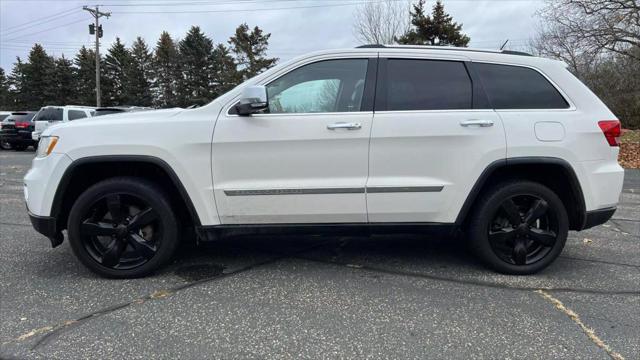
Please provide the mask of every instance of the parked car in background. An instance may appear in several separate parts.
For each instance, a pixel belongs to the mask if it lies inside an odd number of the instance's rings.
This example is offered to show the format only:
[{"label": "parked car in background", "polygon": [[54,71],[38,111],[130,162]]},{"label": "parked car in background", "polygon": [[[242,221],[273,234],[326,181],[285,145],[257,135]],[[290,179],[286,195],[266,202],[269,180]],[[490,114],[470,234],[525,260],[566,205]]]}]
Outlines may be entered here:
[{"label": "parked car in background", "polygon": [[127,106],[115,106],[113,107],[100,107],[95,109],[94,117],[106,115],[116,114],[129,112],[140,111],[146,111],[154,109],[149,107]]},{"label": "parked car in background", "polygon": [[65,122],[90,117],[92,117],[95,111],[94,107],[79,106],[71,105],[64,106],[48,106],[42,107],[34,117],[35,125],[35,129],[32,134],[32,138],[34,141],[38,141],[41,133],[49,126],[57,122]]},{"label": "parked car in background", "polygon": [[21,112],[14,112],[4,119],[0,125],[0,145],[4,150],[13,149],[20,151],[24,150],[28,147],[33,146],[35,150],[37,147],[37,141],[32,140],[32,133],[34,130],[33,116],[37,113],[33,111],[25,111]]},{"label": "parked car in background", "polygon": [[0,111],[0,122],[4,120],[4,119],[10,115],[11,115],[11,112],[7,111]]}]

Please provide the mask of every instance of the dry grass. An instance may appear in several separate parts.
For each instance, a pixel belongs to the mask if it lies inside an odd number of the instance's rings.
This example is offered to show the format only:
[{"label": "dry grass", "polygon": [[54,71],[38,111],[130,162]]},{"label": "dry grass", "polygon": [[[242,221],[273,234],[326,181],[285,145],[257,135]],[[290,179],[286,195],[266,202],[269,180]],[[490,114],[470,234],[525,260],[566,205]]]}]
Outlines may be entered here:
[{"label": "dry grass", "polygon": [[621,142],[619,158],[619,162],[624,168],[639,169],[640,167],[640,130],[624,130],[621,138]]}]

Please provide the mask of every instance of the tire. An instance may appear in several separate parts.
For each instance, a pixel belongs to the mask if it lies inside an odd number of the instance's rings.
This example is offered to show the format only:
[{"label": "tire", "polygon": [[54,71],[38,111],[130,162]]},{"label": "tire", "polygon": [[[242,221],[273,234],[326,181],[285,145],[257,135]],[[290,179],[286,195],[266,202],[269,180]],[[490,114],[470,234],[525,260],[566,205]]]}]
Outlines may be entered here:
[{"label": "tire", "polygon": [[472,249],[487,266],[501,273],[517,275],[524,275],[536,273],[550,265],[560,254],[564,247],[568,233],[569,222],[567,213],[563,203],[553,191],[541,184],[522,180],[514,180],[501,183],[488,189],[476,203],[467,230],[467,236]]},{"label": "tire", "polygon": [[133,177],[117,177],[102,181],[92,186],[81,194],[71,208],[68,220],[68,238],[73,251],[82,264],[99,275],[112,278],[133,278],[145,276],[155,271],[167,263],[172,258],[178,245],[178,224],[167,196],[158,186],[146,180]]},{"label": "tire", "polygon": [[0,141],[0,148],[4,150],[11,150],[12,148],[11,144],[9,142],[5,141]]}]

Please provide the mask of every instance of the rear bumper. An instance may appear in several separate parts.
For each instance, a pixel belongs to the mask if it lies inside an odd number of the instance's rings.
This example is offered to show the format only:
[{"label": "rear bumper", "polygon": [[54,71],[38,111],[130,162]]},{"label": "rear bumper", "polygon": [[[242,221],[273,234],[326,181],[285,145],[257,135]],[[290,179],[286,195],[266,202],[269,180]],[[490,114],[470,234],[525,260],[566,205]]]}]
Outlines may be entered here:
[{"label": "rear bumper", "polygon": [[25,144],[32,145],[38,142],[32,139],[32,131],[24,131],[10,132],[0,132],[0,140],[5,141],[11,144]]},{"label": "rear bumper", "polygon": [[616,210],[616,207],[608,207],[610,208],[605,208],[586,212],[585,221],[584,225],[582,228],[582,230],[588,229],[605,223],[612,217]]},{"label": "rear bumper", "polygon": [[63,236],[61,232],[57,230],[57,219],[53,217],[43,216],[38,216],[33,214],[29,212],[29,217],[33,227],[36,231],[50,239],[53,248],[61,244],[63,240]]}]

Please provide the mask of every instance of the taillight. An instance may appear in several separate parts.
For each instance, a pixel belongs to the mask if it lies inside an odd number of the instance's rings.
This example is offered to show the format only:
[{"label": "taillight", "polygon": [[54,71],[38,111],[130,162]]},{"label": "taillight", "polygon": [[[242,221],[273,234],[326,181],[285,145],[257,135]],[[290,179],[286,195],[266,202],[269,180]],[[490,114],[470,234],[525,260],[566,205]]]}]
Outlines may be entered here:
[{"label": "taillight", "polygon": [[605,120],[597,122],[602,131],[606,139],[610,146],[620,146],[619,140],[621,135],[621,125],[619,120]]},{"label": "taillight", "polygon": [[28,123],[30,122],[16,122],[15,125],[16,128],[28,128],[30,124]]}]

